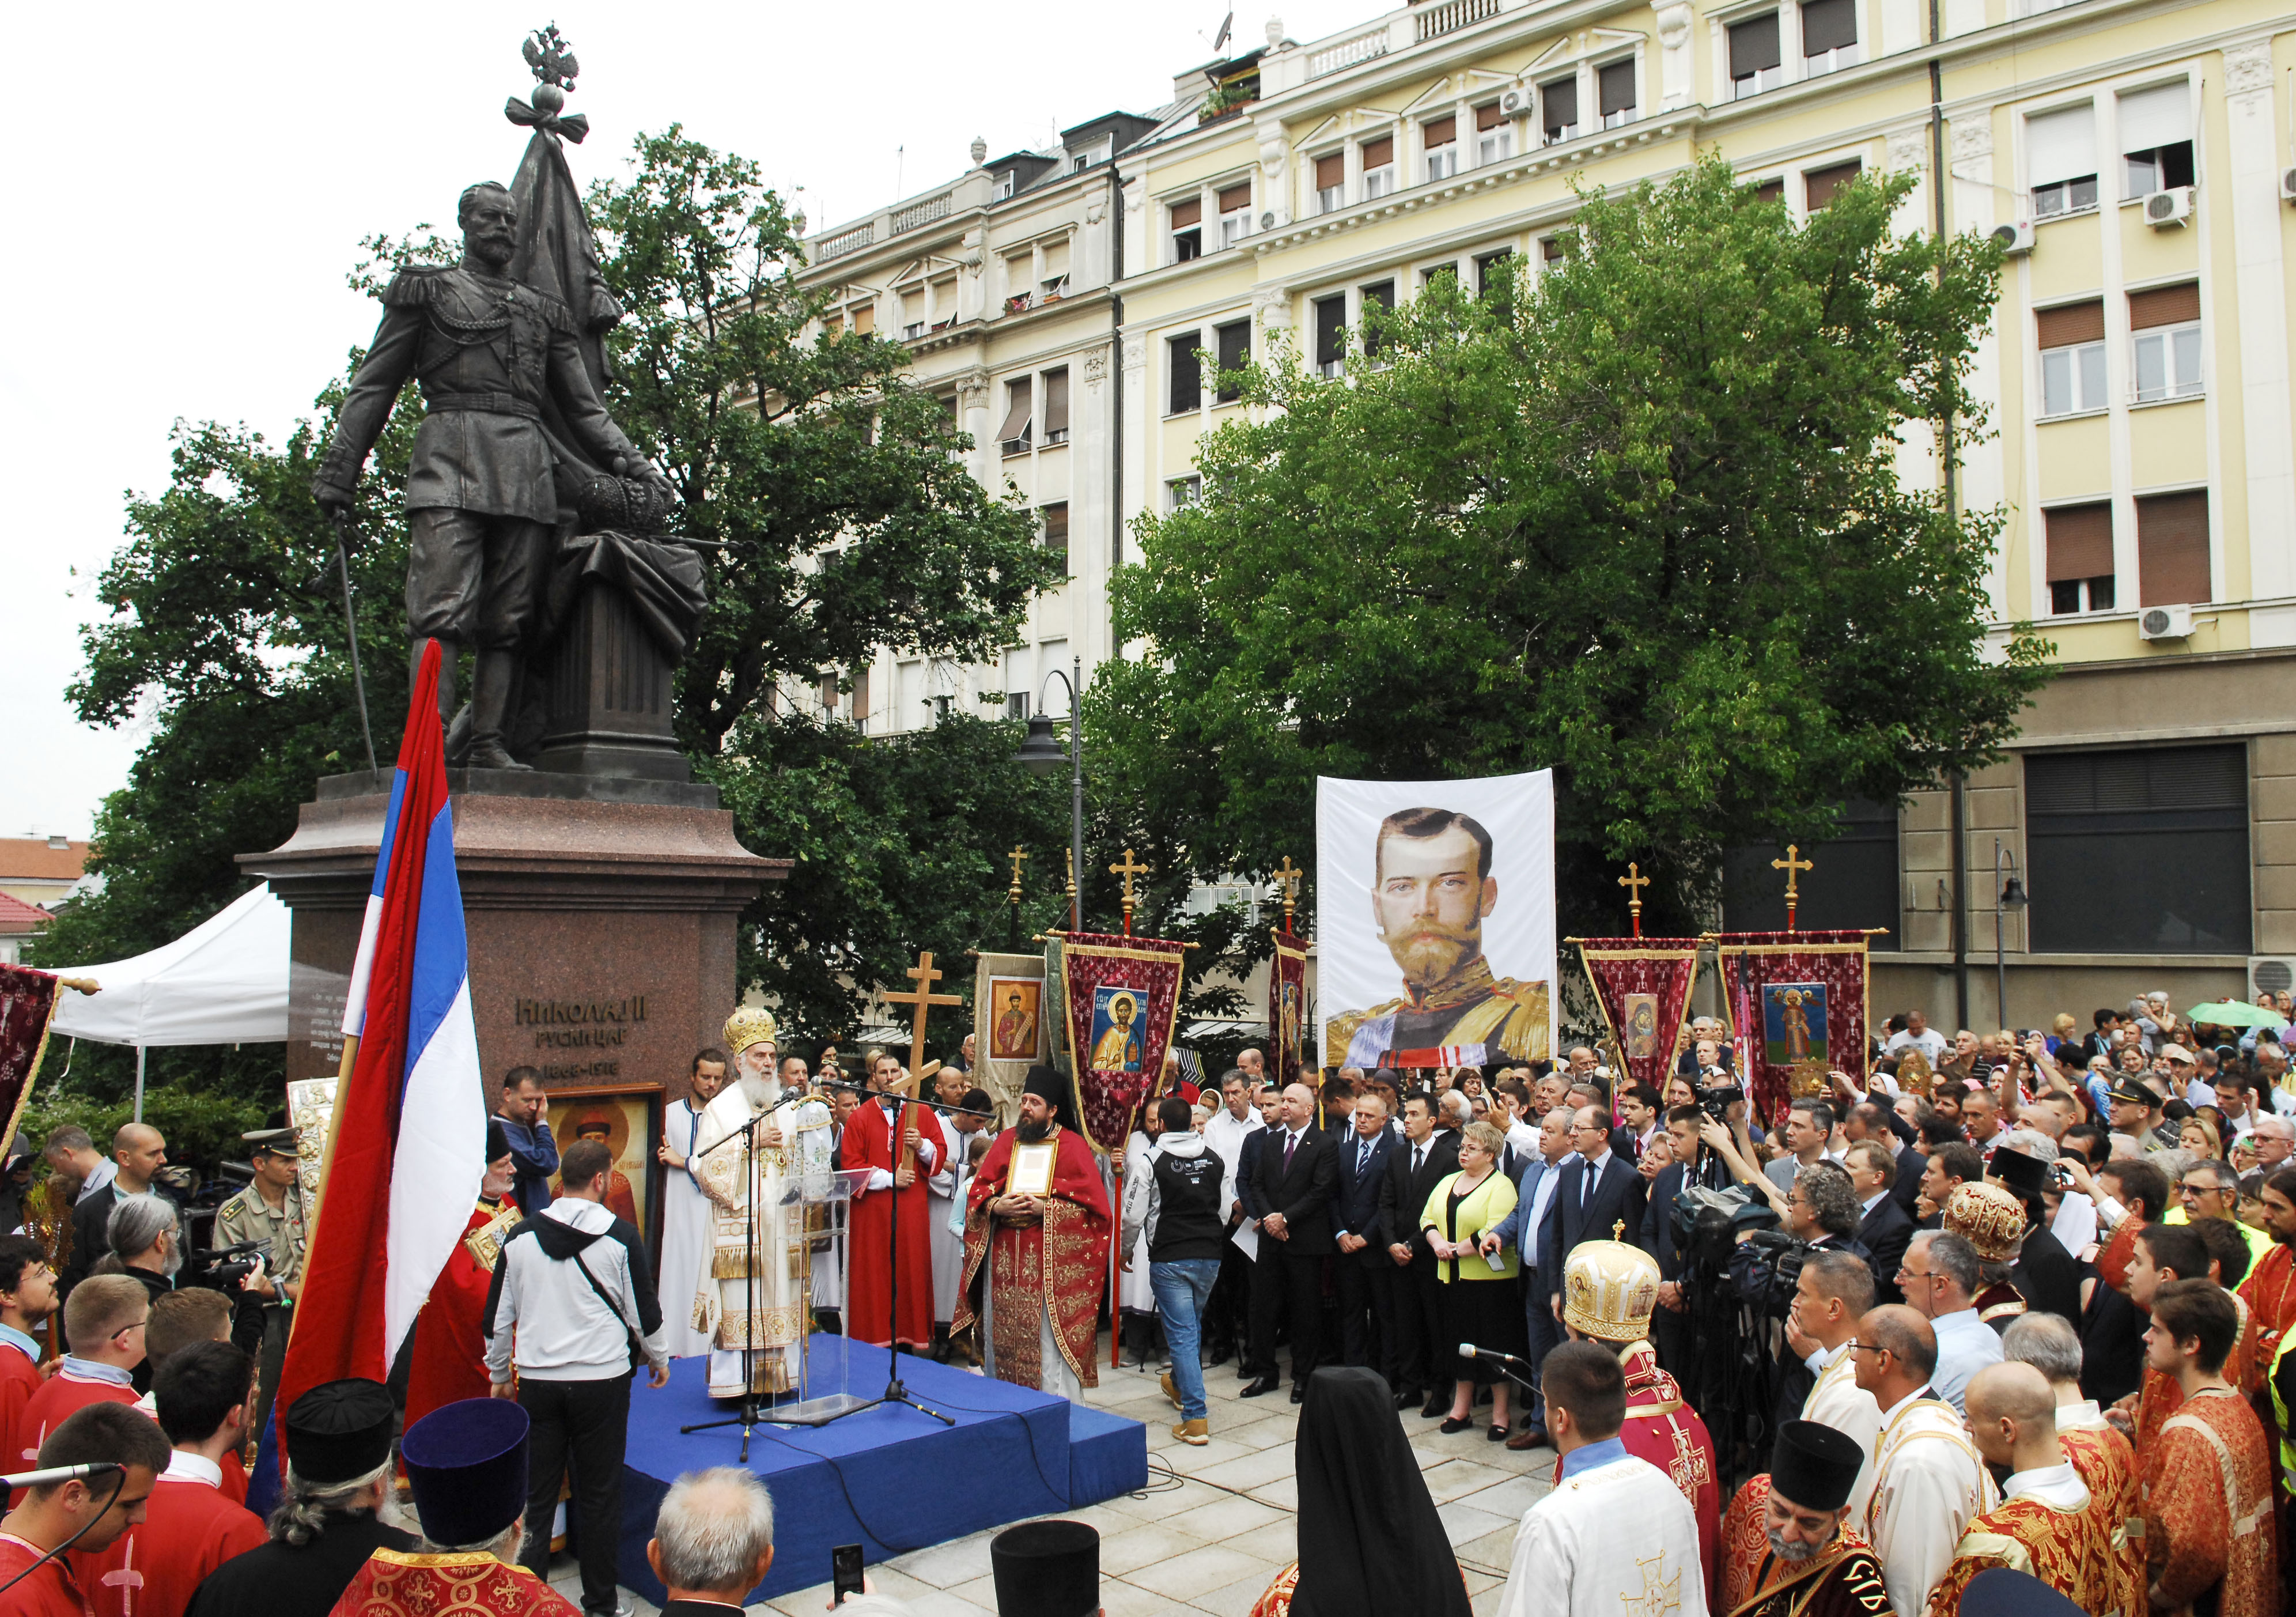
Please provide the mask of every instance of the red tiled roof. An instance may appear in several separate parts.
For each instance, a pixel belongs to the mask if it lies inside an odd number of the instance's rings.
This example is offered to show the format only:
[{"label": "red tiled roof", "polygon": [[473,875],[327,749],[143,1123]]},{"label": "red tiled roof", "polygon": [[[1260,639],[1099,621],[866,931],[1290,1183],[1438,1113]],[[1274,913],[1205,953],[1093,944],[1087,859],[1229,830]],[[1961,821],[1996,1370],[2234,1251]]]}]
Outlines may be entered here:
[{"label": "red tiled roof", "polygon": [[20,935],[35,932],[45,926],[52,918],[47,912],[6,894],[0,892],[0,935]]},{"label": "red tiled roof", "polygon": [[79,841],[70,841],[65,848],[54,848],[45,838],[0,838],[0,880],[72,881],[82,875],[91,844]]}]

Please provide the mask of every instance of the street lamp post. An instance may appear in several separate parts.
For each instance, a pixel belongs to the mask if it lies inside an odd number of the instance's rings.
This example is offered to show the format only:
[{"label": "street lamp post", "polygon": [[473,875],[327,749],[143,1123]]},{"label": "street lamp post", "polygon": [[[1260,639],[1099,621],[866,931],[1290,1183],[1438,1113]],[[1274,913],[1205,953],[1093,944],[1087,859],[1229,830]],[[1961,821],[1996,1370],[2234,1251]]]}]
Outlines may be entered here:
[{"label": "street lamp post", "polygon": [[[2005,912],[2025,908],[2029,900],[2016,871],[2014,857],[1998,838],[1995,839],[1997,907],[1996,911],[1997,977],[1997,1005],[2001,1025],[2006,1027],[2009,1021],[2005,996]],[[2005,859],[2009,868],[2005,882],[2002,879]]]},{"label": "street lamp post", "polygon": [[1084,772],[1080,706],[1081,666],[1080,654],[1073,660],[1073,675],[1054,669],[1050,676],[1062,680],[1069,694],[1070,745],[1064,750],[1054,737],[1054,720],[1040,710],[1029,718],[1027,733],[1014,758],[1032,774],[1042,777],[1055,774],[1065,763],[1072,772],[1071,872],[1072,875],[1070,931],[1081,932],[1081,882],[1083,870],[1084,802]]}]

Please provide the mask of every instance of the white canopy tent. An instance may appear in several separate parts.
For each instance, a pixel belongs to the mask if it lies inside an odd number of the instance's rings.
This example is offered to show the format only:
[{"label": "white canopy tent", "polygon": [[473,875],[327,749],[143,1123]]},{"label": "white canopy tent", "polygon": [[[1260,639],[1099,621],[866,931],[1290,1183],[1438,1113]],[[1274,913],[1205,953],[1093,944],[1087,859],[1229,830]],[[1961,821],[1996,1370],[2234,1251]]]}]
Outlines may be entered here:
[{"label": "white canopy tent", "polygon": [[144,1053],[148,1047],[240,1043],[284,1042],[288,1037],[291,913],[266,886],[258,886],[185,935],[145,954],[116,962],[58,968],[57,975],[94,981],[99,993],[67,993],[59,1000],[51,1032],[136,1048],[135,1117],[140,1120],[144,1090]]}]

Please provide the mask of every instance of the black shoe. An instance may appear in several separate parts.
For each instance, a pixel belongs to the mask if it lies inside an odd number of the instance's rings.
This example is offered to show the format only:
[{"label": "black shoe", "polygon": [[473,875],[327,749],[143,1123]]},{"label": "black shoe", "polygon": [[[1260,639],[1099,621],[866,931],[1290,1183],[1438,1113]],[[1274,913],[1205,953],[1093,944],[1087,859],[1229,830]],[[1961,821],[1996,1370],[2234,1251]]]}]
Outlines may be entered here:
[{"label": "black shoe", "polygon": [[1279,1390],[1282,1384],[1279,1378],[1273,1375],[1263,1375],[1242,1390],[1240,1396],[1245,1398],[1254,1398]]},{"label": "black shoe", "polygon": [[1449,1401],[1431,1395],[1423,1406],[1420,1412],[1422,1418],[1430,1419],[1448,1416]]},{"label": "black shoe", "polygon": [[1304,1400],[1304,1383],[1295,1382],[1291,1388],[1290,1401],[1295,1405],[1301,1404]]},{"label": "black shoe", "polygon": [[1455,1434],[1471,1428],[1474,1423],[1472,1416],[1464,1417],[1453,1417],[1447,1415],[1438,1430],[1446,1434]]},{"label": "black shoe", "polygon": [[1396,1394],[1393,1401],[1394,1407],[1398,1412],[1408,1409],[1419,1405],[1423,1402],[1422,1396],[1414,1391],[1405,1391]]}]

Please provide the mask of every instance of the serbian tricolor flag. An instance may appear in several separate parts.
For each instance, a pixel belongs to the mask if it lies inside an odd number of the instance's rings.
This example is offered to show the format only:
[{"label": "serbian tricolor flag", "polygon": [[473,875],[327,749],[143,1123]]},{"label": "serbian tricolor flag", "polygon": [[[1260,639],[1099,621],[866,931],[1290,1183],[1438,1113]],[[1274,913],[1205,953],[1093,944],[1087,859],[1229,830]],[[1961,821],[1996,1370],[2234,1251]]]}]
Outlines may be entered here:
[{"label": "serbian tricolor flag", "polygon": [[354,1064],[334,1108],[320,1202],[275,1407],[283,1412],[308,1388],[348,1376],[381,1381],[465,1226],[483,1180],[486,1120],[438,702],[439,644],[426,644],[410,705],[347,999],[343,1033],[358,1040]]}]

